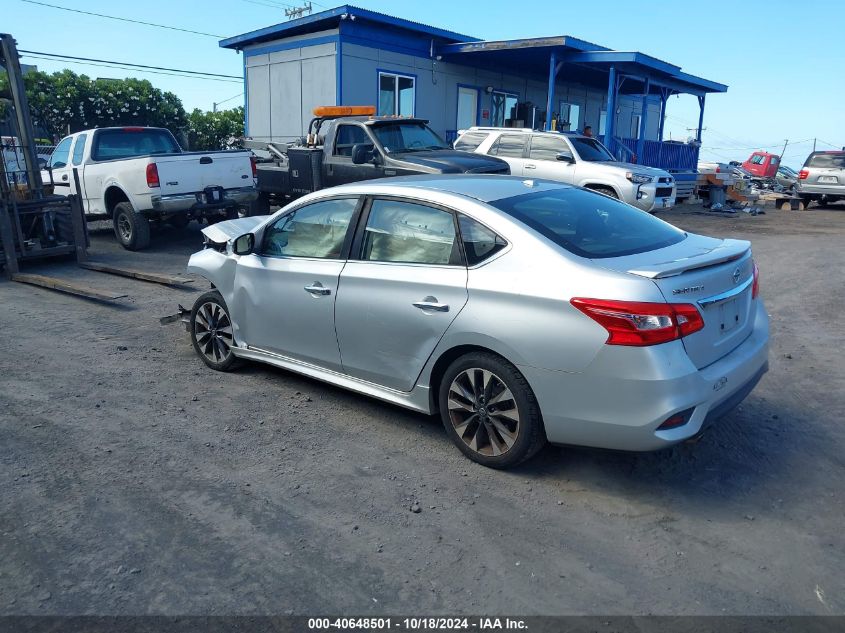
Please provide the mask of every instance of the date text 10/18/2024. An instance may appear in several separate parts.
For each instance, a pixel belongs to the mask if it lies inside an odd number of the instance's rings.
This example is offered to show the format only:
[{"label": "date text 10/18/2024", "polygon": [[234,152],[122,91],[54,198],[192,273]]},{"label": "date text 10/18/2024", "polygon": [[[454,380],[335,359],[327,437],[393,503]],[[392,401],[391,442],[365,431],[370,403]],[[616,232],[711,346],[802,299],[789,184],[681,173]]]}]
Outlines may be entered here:
[{"label": "date text 10/18/2024", "polygon": [[523,630],[527,628],[526,623],[520,619],[490,617],[468,618],[424,617],[392,618],[367,617],[363,618],[308,618],[308,630],[363,630],[368,631],[391,630],[422,631],[471,630]]}]

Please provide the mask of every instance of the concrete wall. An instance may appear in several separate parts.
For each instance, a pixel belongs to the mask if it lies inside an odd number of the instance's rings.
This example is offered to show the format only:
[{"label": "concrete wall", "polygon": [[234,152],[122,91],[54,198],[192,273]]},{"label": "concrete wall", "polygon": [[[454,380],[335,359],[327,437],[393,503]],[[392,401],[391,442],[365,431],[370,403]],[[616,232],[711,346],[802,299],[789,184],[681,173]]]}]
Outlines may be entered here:
[{"label": "concrete wall", "polygon": [[[306,40],[318,37],[337,35],[337,30],[312,34],[306,38],[287,38],[281,41],[247,47],[244,52],[247,114],[247,135],[260,140],[288,141],[303,135],[314,108],[319,105],[334,105],[337,99],[336,88],[337,44],[333,42],[308,45]],[[304,42],[300,48],[294,45],[299,41]],[[284,46],[284,50],[272,50]]]}]

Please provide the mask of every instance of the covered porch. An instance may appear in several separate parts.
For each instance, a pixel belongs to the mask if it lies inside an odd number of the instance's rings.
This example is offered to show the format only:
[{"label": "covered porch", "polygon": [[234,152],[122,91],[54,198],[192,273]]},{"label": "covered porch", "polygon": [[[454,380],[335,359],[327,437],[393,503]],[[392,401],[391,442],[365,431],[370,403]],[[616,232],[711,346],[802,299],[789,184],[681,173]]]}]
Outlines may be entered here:
[{"label": "covered porch", "polygon": [[[685,73],[679,67],[642,53],[615,51],[569,36],[510,40],[461,42],[442,45],[436,49],[437,59],[494,70],[505,68],[519,69],[522,75],[547,78],[546,102],[535,109],[534,128],[553,129],[553,113],[557,113],[556,92],[562,82],[604,91],[603,128],[593,133],[621,160],[665,169],[679,175],[696,171],[704,117],[705,99],[708,93],[727,91],[727,86]],[[663,141],[667,101],[671,95],[688,94],[698,97],[699,117],[694,142]],[[629,126],[619,126],[620,105],[622,101],[638,109]],[[656,131],[650,117],[657,117]]]}]

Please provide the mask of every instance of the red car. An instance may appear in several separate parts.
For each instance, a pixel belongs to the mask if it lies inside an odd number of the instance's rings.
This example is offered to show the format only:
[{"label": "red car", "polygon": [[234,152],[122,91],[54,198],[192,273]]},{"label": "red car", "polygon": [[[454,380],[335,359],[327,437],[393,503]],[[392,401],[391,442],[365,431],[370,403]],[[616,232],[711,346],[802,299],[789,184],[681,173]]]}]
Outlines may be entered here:
[{"label": "red car", "polygon": [[746,161],[742,163],[742,167],[756,176],[760,178],[775,178],[780,164],[780,159],[778,155],[768,153],[761,151],[756,151]]}]

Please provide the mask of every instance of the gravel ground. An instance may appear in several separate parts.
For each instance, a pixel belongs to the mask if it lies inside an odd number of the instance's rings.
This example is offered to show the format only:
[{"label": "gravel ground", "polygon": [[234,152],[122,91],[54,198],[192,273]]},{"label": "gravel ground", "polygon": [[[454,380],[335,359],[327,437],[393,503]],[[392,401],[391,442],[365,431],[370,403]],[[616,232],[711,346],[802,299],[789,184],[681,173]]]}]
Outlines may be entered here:
[{"label": "gravel ground", "polygon": [[[449,442],[438,420],[253,363],[230,375],[211,372],[195,356],[183,329],[156,321],[206,288],[174,289],[51,263],[42,270],[104,289],[126,291],[130,297],[111,306],[5,281],[0,287],[0,614],[396,614],[400,613],[629,614],[845,614],[843,463],[845,451],[845,324],[845,207],[724,217],[685,205],[662,216],[691,231],[752,239],[762,274],[762,291],[772,318],[771,371],[743,405],[697,442],[646,455],[550,446],[531,462],[507,473],[489,470],[467,461]],[[200,242],[197,226],[154,233],[152,249],[135,255],[117,248],[107,228],[93,229],[91,254],[96,260],[178,274]]]}]

